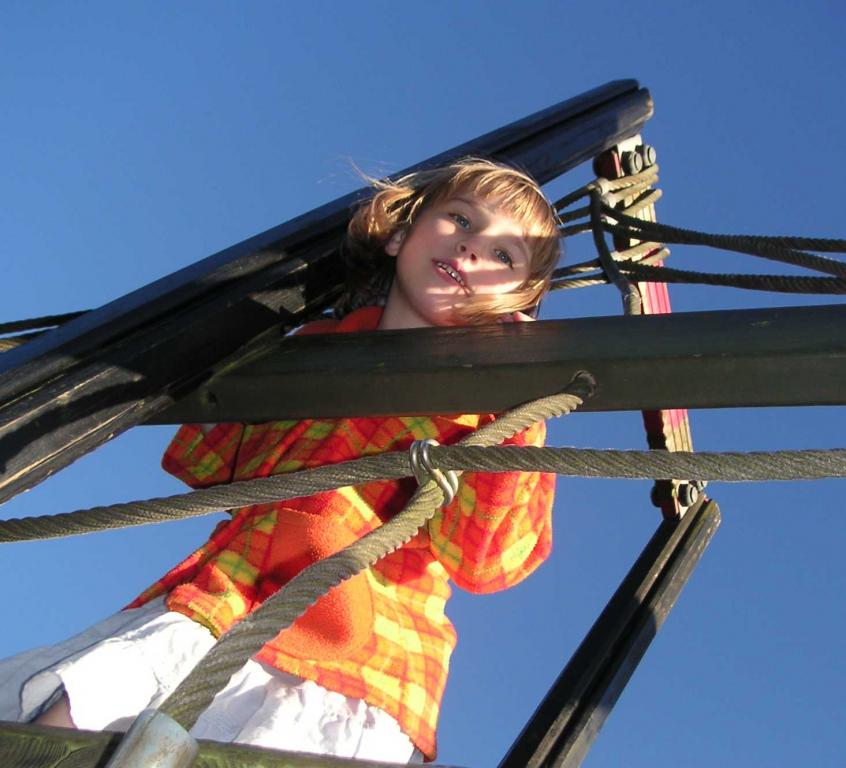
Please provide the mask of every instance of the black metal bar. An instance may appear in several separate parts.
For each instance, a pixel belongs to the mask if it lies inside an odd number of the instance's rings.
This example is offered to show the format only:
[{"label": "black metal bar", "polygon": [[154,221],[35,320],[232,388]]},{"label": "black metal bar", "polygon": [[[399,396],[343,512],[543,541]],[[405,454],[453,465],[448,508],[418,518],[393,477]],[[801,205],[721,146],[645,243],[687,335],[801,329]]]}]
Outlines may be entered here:
[{"label": "black metal bar", "polygon": [[[360,190],[234,246],[82,316],[0,356],[0,502],[29,487],[125,429],[149,419],[172,402],[174,397],[201,382],[211,371],[241,356],[240,347],[273,326],[292,327],[306,314],[328,305],[344,278],[335,254],[353,203],[362,194]],[[653,112],[650,95],[629,79],[608,84],[454,148],[414,167],[436,165],[466,154],[481,154],[518,162],[543,183],[637,131]]]},{"label": "black metal bar", "polygon": [[705,501],[694,507],[680,520],[665,520],[659,527],[593,626],[500,764],[498,768],[576,768],[581,762],[619,696],[672,607],[720,523],[719,507],[712,501]]},{"label": "black metal bar", "polygon": [[462,328],[444,328],[348,335],[308,336],[279,339],[269,353],[214,379],[155,419],[156,423],[207,422],[258,422],[280,418],[467,412],[496,412],[561,389],[579,369],[592,372],[600,389],[580,410],[606,410],[846,404],[846,304],[838,305],[624,317],[608,317]]}]

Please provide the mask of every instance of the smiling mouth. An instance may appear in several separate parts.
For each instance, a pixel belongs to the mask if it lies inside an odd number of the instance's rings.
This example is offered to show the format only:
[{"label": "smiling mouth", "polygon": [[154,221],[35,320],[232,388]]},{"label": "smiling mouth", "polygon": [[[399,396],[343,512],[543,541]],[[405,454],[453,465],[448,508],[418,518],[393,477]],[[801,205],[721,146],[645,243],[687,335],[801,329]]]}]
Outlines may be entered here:
[{"label": "smiling mouth", "polygon": [[436,267],[441,270],[466,291],[470,290],[467,284],[461,274],[448,264],[441,261],[434,261]]}]

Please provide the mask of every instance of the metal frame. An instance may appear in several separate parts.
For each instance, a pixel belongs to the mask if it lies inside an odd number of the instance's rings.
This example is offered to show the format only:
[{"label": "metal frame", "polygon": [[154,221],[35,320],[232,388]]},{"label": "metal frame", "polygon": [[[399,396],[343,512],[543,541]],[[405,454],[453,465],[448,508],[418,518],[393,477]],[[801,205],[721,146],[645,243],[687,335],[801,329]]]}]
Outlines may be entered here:
[{"label": "metal frame", "polygon": [[[359,335],[352,355],[349,343],[336,337],[272,339],[333,300],[342,280],[335,251],[359,191],[236,245],[102,307],[0,357],[0,503],[135,424],[399,413],[497,411],[560,388],[577,369],[588,368],[600,381],[600,391],[588,410],[845,402],[839,385],[846,377],[846,344],[843,333],[846,306],[545,322],[481,328],[441,329]],[[720,523],[717,505],[708,500],[695,503],[682,518],[663,521],[499,768],[571,768],[578,765]],[[481,154],[519,163],[543,183],[637,134],[652,112],[650,93],[630,79],[606,85],[452,149],[406,170],[440,164],[462,155]],[[0,724],[0,752],[51,765],[69,755],[93,763],[116,745],[116,736]],[[463,376],[473,380],[472,400],[461,400]],[[250,748],[210,747],[232,757]],[[302,765],[321,765],[321,758],[302,758]],[[401,334],[417,333],[412,346]],[[666,375],[654,376],[658,364]]]}]

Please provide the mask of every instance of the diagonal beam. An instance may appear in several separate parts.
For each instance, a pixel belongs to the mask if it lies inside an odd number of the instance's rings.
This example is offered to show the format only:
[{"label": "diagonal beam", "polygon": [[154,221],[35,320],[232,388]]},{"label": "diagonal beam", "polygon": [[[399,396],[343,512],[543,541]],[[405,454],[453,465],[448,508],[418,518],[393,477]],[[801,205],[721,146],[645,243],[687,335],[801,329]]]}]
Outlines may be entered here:
[{"label": "diagonal beam", "polygon": [[720,512],[715,502],[708,500],[695,505],[679,520],[665,520],[659,527],[597,620],[500,764],[498,768],[578,768],[619,696],[675,602],[720,523]]},{"label": "diagonal beam", "polygon": [[239,421],[258,422],[283,418],[502,411],[520,403],[560,390],[578,370],[589,370],[598,380],[599,390],[580,410],[635,410],[685,406],[691,408],[846,404],[846,305],[821,306],[626,317],[607,317],[461,328],[444,328],[348,335],[308,336],[279,339],[274,347],[251,362],[223,373],[155,419],[156,423]]}]

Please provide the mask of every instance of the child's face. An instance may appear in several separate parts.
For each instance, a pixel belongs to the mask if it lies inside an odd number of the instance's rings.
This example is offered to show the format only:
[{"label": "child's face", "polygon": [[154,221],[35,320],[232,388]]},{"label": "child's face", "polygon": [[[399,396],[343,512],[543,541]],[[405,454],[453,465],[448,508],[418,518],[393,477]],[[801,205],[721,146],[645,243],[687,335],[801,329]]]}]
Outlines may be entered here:
[{"label": "child's face", "polygon": [[407,233],[396,233],[387,244],[386,253],[397,258],[396,273],[387,301],[382,327],[391,328],[458,325],[463,323],[454,307],[471,296],[487,296],[505,294],[518,288],[528,278],[531,256],[522,225],[492,201],[468,192],[458,193],[423,210]]}]

